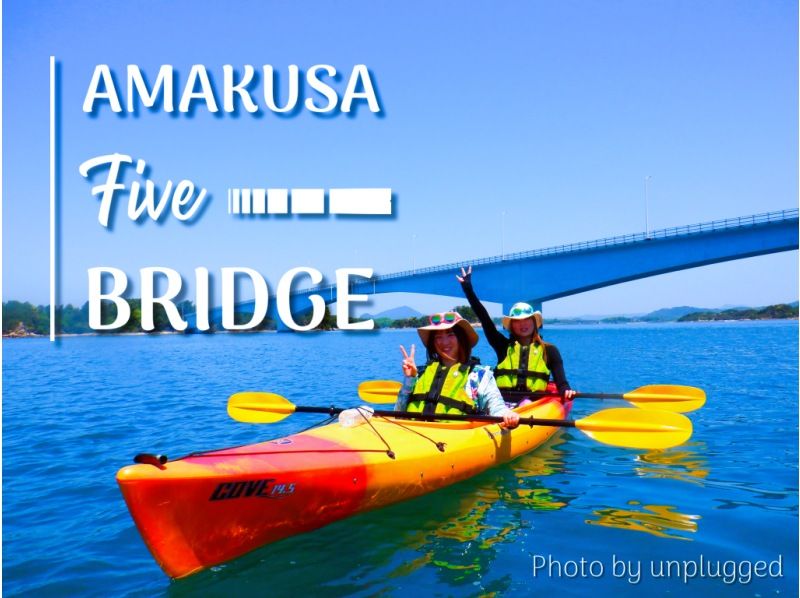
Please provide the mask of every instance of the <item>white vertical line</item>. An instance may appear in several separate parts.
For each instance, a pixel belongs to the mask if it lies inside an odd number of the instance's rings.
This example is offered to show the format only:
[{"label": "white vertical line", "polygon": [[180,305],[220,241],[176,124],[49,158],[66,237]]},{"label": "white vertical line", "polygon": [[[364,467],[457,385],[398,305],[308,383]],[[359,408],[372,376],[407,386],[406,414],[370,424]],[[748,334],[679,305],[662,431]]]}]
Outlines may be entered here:
[{"label": "white vertical line", "polygon": [[251,203],[251,188],[241,188],[241,214],[252,214]]},{"label": "white vertical line", "polygon": [[56,300],[55,283],[55,57],[50,55],[50,341],[55,342],[56,311],[55,300]]}]

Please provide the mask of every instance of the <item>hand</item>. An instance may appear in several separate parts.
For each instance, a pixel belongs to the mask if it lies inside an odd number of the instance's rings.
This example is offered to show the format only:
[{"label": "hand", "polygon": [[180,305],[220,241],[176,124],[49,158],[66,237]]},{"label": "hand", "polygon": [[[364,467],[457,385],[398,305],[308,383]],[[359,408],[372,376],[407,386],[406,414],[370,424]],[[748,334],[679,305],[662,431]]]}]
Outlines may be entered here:
[{"label": "hand", "polygon": [[466,271],[462,266],[461,271],[461,276],[456,275],[457,280],[461,283],[471,283],[472,266],[470,265]]},{"label": "hand", "polygon": [[503,422],[500,426],[507,429],[513,429],[519,426],[520,416],[516,411],[508,410],[503,416]]},{"label": "hand", "polygon": [[575,396],[577,394],[575,390],[570,389],[565,391],[564,390],[563,397],[565,400],[572,400]]},{"label": "hand", "polygon": [[400,348],[403,355],[402,368],[404,376],[409,377],[416,377],[418,372],[415,362],[415,345],[411,344],[410,352],[406,352],[405,348],[401,344]]}]

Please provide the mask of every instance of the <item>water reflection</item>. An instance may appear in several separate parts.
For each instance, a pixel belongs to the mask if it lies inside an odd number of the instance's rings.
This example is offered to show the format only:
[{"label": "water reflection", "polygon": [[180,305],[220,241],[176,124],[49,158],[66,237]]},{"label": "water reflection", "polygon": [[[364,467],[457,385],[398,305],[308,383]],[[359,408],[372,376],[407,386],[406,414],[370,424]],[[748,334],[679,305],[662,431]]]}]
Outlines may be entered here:
[{"label": "water reflection", "polygon": [[568,505],[572,497],[554,489],[549,488],[542,482],[542,478],[565,472],[564,452],[561,447],[566,441],[559,436],[556,440],[541,447],[535,451],[519,458],[512,465],[516,483],[512,485],[498,487],[502,497],[506,502],[525,510],[544,511],[552,511],[561,509]]},{"label": "water reflection", "polygon": [[[659,537],[692,541],[690,534],[697,533],[699,515],[680,513],[675,505],[643,504],[639,501],[632,500],[627,502],[624,508],[611,507],[596,509],[593,513],[597,518],[585,520],[587,524],[623,529],[647,533]],[[707,448],[704,442],[692,442],[677,449],[663,450],[652,450],[637,456],[634,471],[637,476],[678,481],[693,484],[703,485],[709,474],[709,467],[705,455]]]},{"label": "water reflection", "polygon": [[[532,514],[538,511],[553,511],[567,506],[574,497],[547,486],[545,481],[547,477],[565,471],[564,452],[560,447],[563,441],[557,439],[514,461],[511,466],[492,470],[475,479],[469,487],[464,486],[456,509],[447,509],[457,515],[443,519],[439,525],[411,537],[405,546],[421,556],[397,567],[390,575],[394,577],[402,577],[413,571],[430,565],[436,568],[439,580],[456,585],[478,582],[484,572],[488,571],[497,557],[497,549],[502,545],[516,542],[533,533]],[[502,591],[502,587],[482,587],[483,591]]]},{"label": "water reflection", "polygon": [[706,442],[692,442],[675,449],[665,450],[652,450],[637,457],[638,464],[635,468],[636,473],[641,476],[675,480],[702,485],[709,474],[708,462],[705,456],[707,452]]},{"label": "water reflection", "polygon": [[596,519],[585,520],[587,524],[643,532],[664,538],[670,538],[684,540],[692,540],[689,536],[680,534],[696,533],[698,528],[696,521],[701,517],[697,515],[683,514],[675,511],[675,507],[666,505],[642,505],[637,501],[631,500],[626,505],[639,508],[626,509],[622,508],[610,508],[595,510]]}]

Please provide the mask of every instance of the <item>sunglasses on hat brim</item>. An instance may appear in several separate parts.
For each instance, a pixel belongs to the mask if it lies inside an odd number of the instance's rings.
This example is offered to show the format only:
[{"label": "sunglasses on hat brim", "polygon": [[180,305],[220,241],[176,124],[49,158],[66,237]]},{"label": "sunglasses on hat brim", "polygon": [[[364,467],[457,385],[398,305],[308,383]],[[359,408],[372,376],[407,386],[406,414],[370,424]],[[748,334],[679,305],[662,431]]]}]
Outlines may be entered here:
[{"label": "sunglasses on hat brim", "polygon": [[445,312],[433,314],[429,316],[429,321],[431,325],[435,325],[450,324],[454,323],[461,318],[456,312]]}]

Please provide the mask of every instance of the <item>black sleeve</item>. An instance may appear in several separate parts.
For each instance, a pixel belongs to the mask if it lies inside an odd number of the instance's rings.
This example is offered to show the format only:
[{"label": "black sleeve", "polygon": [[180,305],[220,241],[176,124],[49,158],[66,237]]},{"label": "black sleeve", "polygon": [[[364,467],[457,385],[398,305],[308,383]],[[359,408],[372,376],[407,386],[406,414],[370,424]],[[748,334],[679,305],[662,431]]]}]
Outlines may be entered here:
[{"label": "black sleeve", "polygon": [[509,339],[499,332],[486,309],[482,304],[475,293],[469,280],[464,281],[466,282],[461,283],[462,289],[471,307],[482,325],[484,334],[491,347],[495,350],[498,363],[505,359],[508,347],[510,343]]},{"label": "black sleeve", "polygon": [[554,381],[559,392],[563,394],[564,391],[571,389],[564,370],[562,358],[558,349],[555,345],[546,343],[546,363],[551,372]]}]

